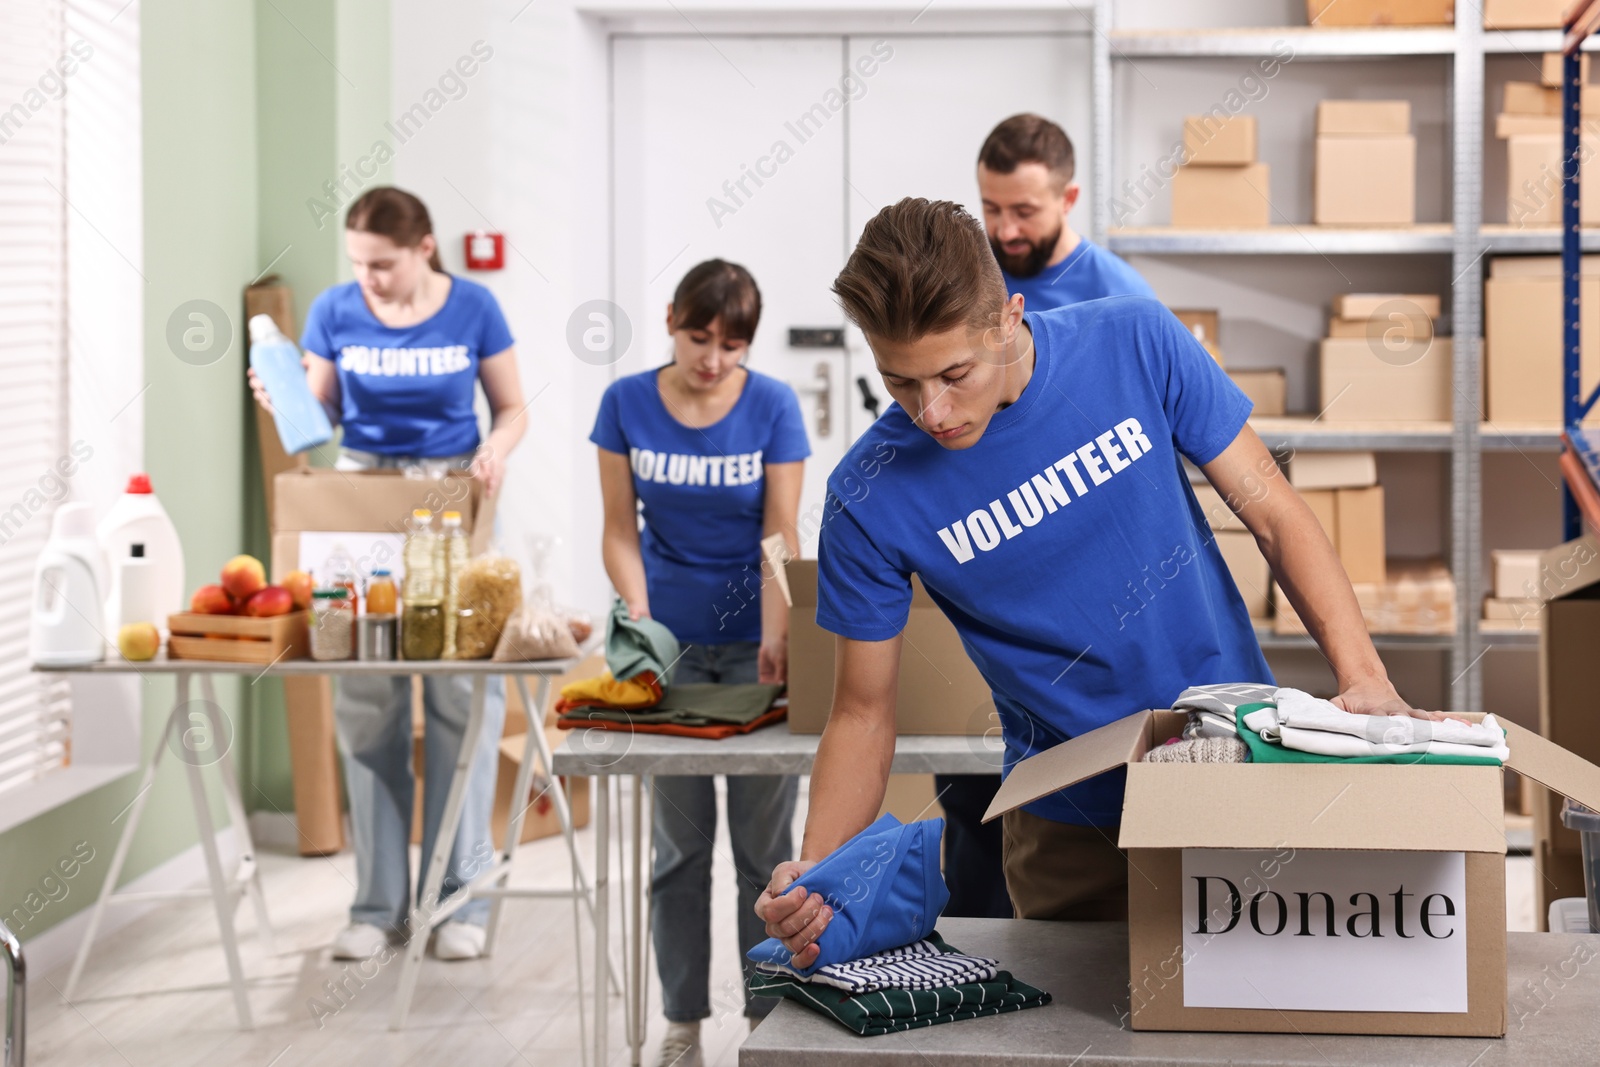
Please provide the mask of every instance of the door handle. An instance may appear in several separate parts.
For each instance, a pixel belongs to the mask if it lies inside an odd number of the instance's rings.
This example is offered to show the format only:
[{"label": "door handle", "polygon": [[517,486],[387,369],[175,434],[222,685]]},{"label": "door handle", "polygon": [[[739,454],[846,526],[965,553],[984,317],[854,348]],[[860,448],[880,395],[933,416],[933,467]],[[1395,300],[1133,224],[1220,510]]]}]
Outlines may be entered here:
[{"label": "door handle", "polygon": [[814,419],[816,437],[825,438],[831,435],[832,375],[830,365],[826,362],[820,362],[816,364],[813,378],[806,381],[789,383],[799,396],[814,397]]},{"label": "door handle", "polygon": [[871,414],[874,420],[880,415],[880,401],[873,392],[867,378],[863,376],[856,377],[856,383],[860,393],[863,407]]}]

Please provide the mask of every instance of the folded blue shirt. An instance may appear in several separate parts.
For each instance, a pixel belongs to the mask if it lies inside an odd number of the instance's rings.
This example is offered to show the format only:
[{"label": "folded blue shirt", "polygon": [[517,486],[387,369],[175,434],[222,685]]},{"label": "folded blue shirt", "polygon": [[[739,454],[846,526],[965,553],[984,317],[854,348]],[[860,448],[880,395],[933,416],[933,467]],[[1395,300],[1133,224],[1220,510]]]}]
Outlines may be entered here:
[{"label": "folded blue shirt", "polygon": [[[904,824],[888,813],[805,872],[794,884],[822,897],[835,914],[818,941],[820,953],[813,965],[795,972],[807,977],[823,966],[851,961],[916,942],[929,936],[950,896],[940,870],[942,818]],[[777,938],[769,938],[748,952],[750,961],[793,967],[791,954]]]}]

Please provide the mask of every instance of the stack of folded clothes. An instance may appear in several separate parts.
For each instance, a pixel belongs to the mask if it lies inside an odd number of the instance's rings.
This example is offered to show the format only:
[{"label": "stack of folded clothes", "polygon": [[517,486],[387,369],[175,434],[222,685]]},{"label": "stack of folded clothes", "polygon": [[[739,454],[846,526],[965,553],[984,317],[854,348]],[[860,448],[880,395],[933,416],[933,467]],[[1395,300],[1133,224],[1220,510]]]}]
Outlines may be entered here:
[{"label": "stack of folded clothes", "polygon": [[943,820],[933,819],[905,825],[887,814],[804,873],[795,884],[824,897],[835,915],[817,942],[820,956],[807,968],[793,968],[790,954],[777,939],[768,939],[747,954],[757,967],[750,989],[766,995],[787,997],[867,1037],[1049,1004],[1050,995],[1017,980],[990,958],[964,955],[940,939],[933,926],[949,895],[939,868]]},{"label": "stack of folded clothes", "polygon": [[1481,765],[1501,765],[1510,757],[1505,732],[1491,713],[1475,724],[1459,720],[1427,720],[1405,715],[1358,715],[1343,711],[1331,703],[1294,689],[1278,688],[1272,700],[1237,706],[1238,737],[1249,747],[1254,762],[1332,762]]},{"label": "stack of folded clothes", "polygon": [[556,703],[557,726],[564,729],[602,729],[717,739],[751,731],[785,718],[787,705],[779,701],[782,685],[669,684],[670,668],[678,659],[680,646],[668,628],[648,618],[633,620],[619,597],[607,621],[606,648],[607,673],[564,686]]}]

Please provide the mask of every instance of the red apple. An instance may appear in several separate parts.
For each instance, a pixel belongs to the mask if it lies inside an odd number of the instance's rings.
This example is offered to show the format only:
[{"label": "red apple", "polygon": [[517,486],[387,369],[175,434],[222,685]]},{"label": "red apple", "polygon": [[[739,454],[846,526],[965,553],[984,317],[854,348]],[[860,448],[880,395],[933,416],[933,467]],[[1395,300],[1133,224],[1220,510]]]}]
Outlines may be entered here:
[{"label": "red apple", "polygon": [[190,610],[195,613],[208,614],[232,614],[234,607],[233,601],[220,585],[211,584],[203,586],[196,590],[191,599]]},{"label": "red apple", "polygon": [[248,555],[239,555],[229,560],[222,568],[220,583],[230,596],[240,601],[246,600],[267,585],[265,570],[260,560]]},{"label": "red apple", "polygon": [[241,614],[253,617],[272,617],[286,614],[294,609],[293,597],[288,590],[280,586],[267,586],[254,594],[244,603]]},{"label": "red apple", "polygon": [[313,587],[313,580],[311,575],[301,570],[294,570],[285,575],[278,584],[290,592],[295,607],[301,609],[311,608]]}]

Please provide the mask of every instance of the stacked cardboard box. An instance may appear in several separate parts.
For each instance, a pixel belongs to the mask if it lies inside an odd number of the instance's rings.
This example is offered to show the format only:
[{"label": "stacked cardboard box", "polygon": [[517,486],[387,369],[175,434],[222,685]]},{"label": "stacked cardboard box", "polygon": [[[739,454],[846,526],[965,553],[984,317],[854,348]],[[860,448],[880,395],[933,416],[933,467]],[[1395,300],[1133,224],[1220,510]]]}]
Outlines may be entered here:
[{"label": "stacked cardboard box", "polygon": [[[1507,141],[1507,221],[1518,226],[1558,225],[1560,220],[1561,144],[1561,55],[1548,53],[1543,59],[1540,82],[1507,82],[1504,87],[1502,110],[1496,119],[1496,137]],[[1598,173],[1589,161],[1600,148],[1594,117],[1600,114],[1600,87],[1589,85],[1588,56],[1581,61],[1583,123],[1581,178],[1583,197],[1580,206],[1581,222],[1591,224],[1600,221],[1600,186],[1594,185]]]},{"label": "stacked cardboard box", "polygon": [[1485,599],[1483,619],[1487,621],[1505,624],[1519,624],[1521,628],[1534,629],[1538,626],[1543,601],[1540,592],[1540,568],[1544,550],[1495,550],[1491,553],[1492,567],[1492,593]]},{"label": "stacked cardboard box", "polygon": [[1346,572],[1353,583],[1382,583],[1386,577],[1386,535],[1383,487],[1377,484],[1375,455],[1369,452],[1345,453],[1299,453],[1289,463],[1289,481],[1316,516],[1339,555]]},{"label": "stacked cardboard box", "polygon": [[1453,25],[1455,0],[1307,0],[1307,17],[1310,24],[1322,27],[1440,25]]},{"label": "stacked cardboard box", "polygon": [[[1486,371],[1484,378],[1488,419],[1498,423],[1527,422],[1559,423],[1562,417],[1562,342],[1560,257],[1498,257],[1492,260],[1485,288]],[[1581,342],[1581,386],[1586,394],[1600,377],[1600,256],[1583,257],[1580,290]]]},{"label": "stacked cardboard box", "polygon": [[1330,100],[1318,104],[1314,190],[1314,222],[1321,225],[1408,226],[1415,223],[1416,143],[1410,132],[1411,114],[1409,101],[1374,101]]},{"label": "stacked cardboard box", "polygon": [[1327,334],[1321,345],[1320,414],[1325,422],[1449,421],[1452,415],[1451,340],[1434,336],[1433,323],[1442,311],[1438,294],[1362,293],[1336,296]]},{"label": "stacked cardboard box", "polygon": [[1264,620],[1270,617],[1271,572],[1268,564],[1252,534],[1209,482],[1203,480],[1190,482],[1192,489],[1225,564],[1252,618]]},{"label": "stacked cardboard box", "polygon": [[1220,366],[1224,363],[1220,345],[1220,331],[1219,312],[1215,309],[1175,309],[1171,311]]},{"label": "stacked cardboard box", "polygon": [[[1228,377],[1252,400],[1254,416],[1281,416],[1285,414],[1286,402],[1286,373],[1280,368],[1228,370]],[[1173,313],[1201,343],[1221,367],[1225,365],[1220,343],[1220,317],[1216,309],[1173,309]]]},{"label": "stacked cardboard box", "polygon": [[1567,10],[1575,0],[1483,0],[1483,24],[1486,29],[1524,29],[1561,28]]},{"label": "stacked cardboard box", "polygon": [[[1456,602],[1455,584],[1447,568],[1441,561],[1389,560],[1387,564],[1388,579],[1380,582],[1353,582],[1352,586],[1369,633],[1449,635],[1455,632]],[[1279,588],[1275,586],[1275,629],[1277,633],[1304,634],[1305,626]]]},{"label": "stacked cardboard box", "polygon": [[1220,109],[1209,114],[1187,117],[1184,124],[1183,136],[1186,162],[1173,175],[1171,225],[1180,228],[1234,229],[1266,227],[1270,220],[1270,172],[1267,165],[1256,160],[1257,128],[1254,116],[1221,114]]}]

